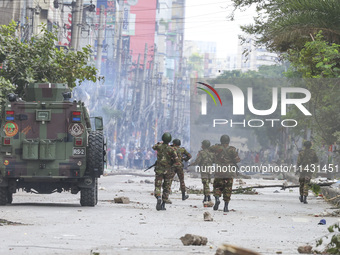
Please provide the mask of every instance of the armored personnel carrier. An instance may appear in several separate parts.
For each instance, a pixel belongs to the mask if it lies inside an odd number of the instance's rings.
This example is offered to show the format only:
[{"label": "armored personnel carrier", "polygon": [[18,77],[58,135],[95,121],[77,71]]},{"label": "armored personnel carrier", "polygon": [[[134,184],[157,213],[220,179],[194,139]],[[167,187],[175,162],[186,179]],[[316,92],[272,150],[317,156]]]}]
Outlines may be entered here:
[{"label": "armored personnel carrier", "polygon": [[22,101],[16,94],[9,94],[6,101],[1,106],[0,126],[0,205],[12,203],[13,195],[17,190],[22,189],[27,192],[42,194],[50,194],[56,192],[70,191],[73,195],[80,192],[80,205],[85,206],[96,206],[98,198],[98,190],[97,179],[103,174],[105,158],[105,146],[103,132],[103,122],[102,117],[90,118],[84,103],[80,101],[70,101],[71,93],[66,84],[58,84],[45,83],[41,84],[29,84],[25,89],[25,94]]}]

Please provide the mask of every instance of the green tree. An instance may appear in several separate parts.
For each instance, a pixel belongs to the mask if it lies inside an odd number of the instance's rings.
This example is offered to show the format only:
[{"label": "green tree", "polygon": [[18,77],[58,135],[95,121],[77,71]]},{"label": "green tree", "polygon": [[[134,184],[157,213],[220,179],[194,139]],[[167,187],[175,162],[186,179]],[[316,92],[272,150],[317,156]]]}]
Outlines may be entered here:
[{"label": "green tree", "polygon": [[304,78],[340,78],[340,45],[335,43],[330,43],[324,40],[323,32],[320,32],[316,35],[314,40],[310,42],[306,42],[304,46],[301,50],[295,50],[293,49],[288,51],[287,59],[290,61],[292,69],[286,74],[290,77],[295,77],[294,73],[298,72]]},{"label": "green tree", "polygon": [[309,118],[295,111],[291,111],[290,115],[295,118],[299,118],[305,125],[305,127],[312,129],[317,136],[320,136],[322,141],[329,145],[337,141],[336,132],[340,132],[340,115],[339,111],[340,107],[340,93],[339,89],[340,83],[340,79],[333,78],[340,78],[340,45],[335,43],[331,44],[325,41],[321,33],[318,33],[315,37],[315,41],[307,42],[302,50],[290,50],[287,57],[291,63],[291,68],[287,73],[287,77],[296,77],[296,72],[305,80],[304,84],[311,93],[312,97],[308,105],[309,110],[312,114],[313,118]]},{"label": "green tree", "polygon": [[101,78],[97,76],[97,69],[93,66],[88,65],[91,52],[90,46],[86,46],[80,51],[74,51],[59,49],[55,46],[57,41],[57,35],[56,31],[48,31],[45,23],[41,27],[41,33],[33,36],[29,41],[21,42],[16,35],[16,24],[13,20],[8,26],[4,25],[0,26],[0,63],[3,67],[0,70],[0,76],[7,82],[16,85],[16,93],[22,95],[24,86],[29,83],[38,83],[42,82],[57,83],[67,83],[70,88],[74,88],[78,84],[82,84],[86,79],[94,82]]},{"label": "green tree", "polygon": [[[242,30],[248,34],[257,36],[255,40],[258,44],[264,45],[271,50],[278,52],[285,52],[290,49],[294,49],[301,50],[306,42],[313,40],[313,34],[318,32],[319,30],[323,30],[326,41],[333,43],[340,43],[340,19],[338,18],[340,10],[340,1],[336,0],[269,0],[265,1],[261,0],[233,0],[235,10],[248,8],[252,5],[256,6],[257,15],[254,19],[254,23],[246,26],[242,26]],[[233,19],[234,11],[231,16]]]}]

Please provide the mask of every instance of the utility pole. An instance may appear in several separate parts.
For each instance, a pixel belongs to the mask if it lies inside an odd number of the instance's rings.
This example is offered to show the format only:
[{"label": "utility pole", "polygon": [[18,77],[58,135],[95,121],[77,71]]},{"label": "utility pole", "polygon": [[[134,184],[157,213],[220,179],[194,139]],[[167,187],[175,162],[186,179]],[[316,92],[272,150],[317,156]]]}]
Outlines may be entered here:
[{"label": "utility pole", "polygon": [[79,26],[82,20],[82,18],[81,11],[83,3],[83,0],[76,0],[74,5],[72,7],[72,17],[71,36],[71,47],[73,50],[77,50],[78,48],[79,34],[80,34],[79,30],[80,30],[78,24]]},{"label": "utility pole", "polygon": [[[145,134],[146,129],[144,124],[144,128],[141,128],[142,119],[146,118],[144,114],[143,116],[143,112],[145,104],[146,96],[145,98],[146,79],[146,75],[147,67],[146,69],[147,62],[147,58],[148,46],[146,42],[145,44],[145,48],[144,55],[142,79],[141,85],[140,98],[139,116],[138,121],[138,126],[140,130],[141,134]],[[141,143],[141,146],[144,146],[144,143]],[[143,137],[143,141],[145,141],[145,137]]]},{"label": "utility pole", "polygon": [[142,118],[142,113],[144,106],[145,102],[145,96],[146,78],[146,73],[147,67],[146,69],[147,59],[148,46],[146,42],[145,45],[144,57],[143,70],[143,74],[141,86],[141,91],[140,93],[141,97],[139,113],[140,119]]},{"label": "utility pole", "polygon": [[[120,0],[119,1],[119,6],[118,25],[118,32],[116,29],[115,39],[118,34],[118,40],[117,40],[115,61],[116,65],[116,76],[115,85],[117,89],[120,88],[121,84],[121,74],[122,68],[121,70],[122,62],[121,64],[122,56],[122,35],[123,15],[124,5],[124,1]],[[116,103],[118,102],[118,97],[117,95],[114,101],[113,107],[116,107]]]},{"label": "utility pole", "polygon": [[133,96],[132,101],[135,102],[136,102],[136,94],[137,86],[139,78],[139,68],[140,58],[140,54],[138,54],[138,56],[136,68],[135,78],[134,85]]},{"label": "utility pole", "polygon": [[100,73],[101,71],[101,63],[103,46],[104,36],[104,32],[105,28],[104,23],[105,15],[104,17],[105,7],[104,5],[101,5],[100,8],[99,26],[98,36],[97,57],[97,61],[96,66]]}]

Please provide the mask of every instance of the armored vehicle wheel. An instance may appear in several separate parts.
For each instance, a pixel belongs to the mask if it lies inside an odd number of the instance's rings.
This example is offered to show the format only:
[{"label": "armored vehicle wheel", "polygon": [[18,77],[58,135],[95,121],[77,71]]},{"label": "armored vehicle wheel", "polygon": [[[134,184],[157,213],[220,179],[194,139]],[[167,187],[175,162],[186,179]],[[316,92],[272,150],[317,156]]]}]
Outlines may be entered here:
[{"label": "armored vehicle wheel", "polygon": [[7,187],[0,187],[0,205],[6,205],[7,201],[7,191],[8,193]]},{"label": "armored vehicle wheel", "polygon": [[98,189],[97,182],[97,178],[95,178],[95,184],[93,188],[82,188],[80,192],[80,202],[81,206],[95,206],[97,203],[97,197]]},{"label": "armored vehicle wheel", "polygon": [[10,204],[12,203],[13,199],[13,193],[12,193],[8,191],[7,192],[7,203]]},{"label": "armored vehicle wheel", "polygon": [[88,170],[90,174],[94,174],[95,177],[99,177],[103,174],[104,168],[104,137],[102,132],[100,131],[93,131],[89,133],[89,137],[88,138],[89,144],[87,158],[87,164]]}]

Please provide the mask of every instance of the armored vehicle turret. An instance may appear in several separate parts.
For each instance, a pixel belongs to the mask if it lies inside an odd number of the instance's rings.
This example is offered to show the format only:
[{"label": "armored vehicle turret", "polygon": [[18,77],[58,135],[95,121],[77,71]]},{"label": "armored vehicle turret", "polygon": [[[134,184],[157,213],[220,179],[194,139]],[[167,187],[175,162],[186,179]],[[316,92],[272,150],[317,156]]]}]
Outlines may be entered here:
[{"label": "armored vehicle turret", "polygon": [[[103,132],[103,122],[102,117],[90,118],[87,109],[81,101],[70,101],[71,93],[67,85],[63,84],[39,83],[41,84],[29,84],[25,89],[25,95],[23,101],[14,94],[9,94],[6,101],[1,106],[0,126],[0,205],[5,205],[12,202],[14,193],[20,189],[29,192],[43,194],[50,194],[56,192],[70,191],[74,195],[80,191],[80,205],[85,206],[96,206],[98,198],[98,190],[97,179],[103,174],[105,158],[105,146]],[[94,123],[94,131],[90,123]]]}]

